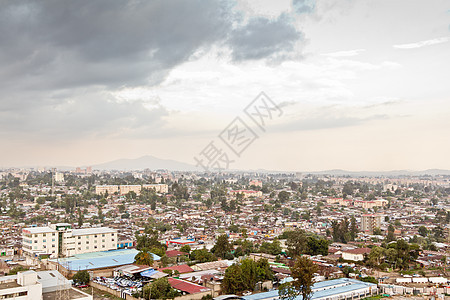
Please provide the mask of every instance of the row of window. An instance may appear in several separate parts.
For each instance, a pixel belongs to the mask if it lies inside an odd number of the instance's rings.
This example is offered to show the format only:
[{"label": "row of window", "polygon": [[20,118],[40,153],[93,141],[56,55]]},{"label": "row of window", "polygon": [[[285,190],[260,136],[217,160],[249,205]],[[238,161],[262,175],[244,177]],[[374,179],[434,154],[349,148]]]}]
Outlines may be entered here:
[{"label": "row of window", "polygon": [[[105,239],[102,239],[102,243],[105,243]],[[78,242],[78,245],[81,245],[82,242]],[[89,244],[89,241],[84,242],[87,244]],[[113,242],[116,240],[112,239],[110,240]],[[97,243],[97,240],[94,240],[94,243]]]},{"label": "row of window", "polygon": [[0,295],[0,299],[11,299],[13,298],[27,296],[28,294],[27,290],[22,292],[18,292],[10,294],[2,295]]}]

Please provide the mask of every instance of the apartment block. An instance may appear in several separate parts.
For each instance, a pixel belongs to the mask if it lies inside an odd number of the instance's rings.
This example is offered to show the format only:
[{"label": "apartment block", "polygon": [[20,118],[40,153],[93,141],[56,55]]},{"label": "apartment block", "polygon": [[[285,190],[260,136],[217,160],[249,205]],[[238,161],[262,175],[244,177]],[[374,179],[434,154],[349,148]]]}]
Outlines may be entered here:
[{"label": "apartment block", "polygon": [[98,195],[106,194],[106,192],[110,195],[114,194],[115,193],[119,193],[119,186],[117,185],[99,185],[95,187],[95,193]]},{"label": "apartment block", "polygon": [[374,214],[363,214],[361,218],[361,230],[366,233],[373,234],[374,229],[378,227],[379,228],[381,227],[382,217],[382,215]]},{"label": "apartment block", "polygon": [[72,229],[69,224],[64,223],[60,223],[44,227],[38,227],[24,228],[22,233],[23,239],[23,249],[26,254],[30,256],[48,255],[53,258],[60,257],[69,257],[77,254],[113,250],[117,249],[118,239],[117,230],[105,227],[78,229]]},{"label": "apartment block", "polygon": [[141,185],[120,185],[119,188],[120,194],[123,195],[128,194],[126,193],[132,192],[137,193],[135,194],[139,195],[142,187]]},{"label": "apartment block", "polygon": [[144,189],[152,189],[157,193],[168,193],[168,185],[166,184],[145,184],[141,187]]}]

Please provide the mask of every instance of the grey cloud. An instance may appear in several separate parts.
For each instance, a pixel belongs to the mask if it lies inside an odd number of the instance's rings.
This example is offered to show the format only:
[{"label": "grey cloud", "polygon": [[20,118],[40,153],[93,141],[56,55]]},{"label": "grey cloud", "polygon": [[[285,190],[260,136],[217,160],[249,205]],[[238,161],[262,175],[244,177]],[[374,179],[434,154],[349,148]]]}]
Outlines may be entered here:
[{"label": "grey cloud", "polygon": [[168,70],[184,61],[198,49],[225,38],[233,20],[232,6],[224,1],[184,1],[180,0],[138,1],[105,0],[91,1],[87,0],[69,1],[52,0],[35,2],[36,1],[3,1],[0,10],[0,38],[2,45],[0,61],[4,67],[0,74],[2,80],[25,74],[40,83],[63,86],[76,86],[88,84],[121,85],[138,83],[142,84],[144,80],[153,75],[154,82],[160,82]]},{"label": "grey cloud", "polygon": [[316,0],[293,0],[293,5],[294,11],[298,14],[312,13],[315,9],[316,4],[315,1]]},{"label": "grey cloud", "polygon": [[40,102],[39,106],[33,105],[7,110],[3,107],[0,111],[0,135],[11,135],[18,139],[32,138],[37,132],[42,139],[51,139],[64,140],[68,137],[73,138],[123,137],[135,130],[147,131],[146,137],[153,135],[154,129],[163,127],[165,123],[163,118],[170,113],[157,102],[151,103],[151,108],[146,107],[143,101],[123,102],[102,93],[93,94],[74,97],[66,97],[62,99],[50,99]]},{"label": "grey cloud", "polygon": [[240,13],[235,11],[233,1],[217,0],[204,1],[164,0],[143,1],[107,0],[45,0],[41,1],[21,0],[5,0],[0,2],[0,85],[2,92],[0,99],[0,134],[18,137],[23,135],[59,138],[69,138],[85,136],[126,134],[132,136],[138,133],[144,136],[153,135],[146,130],[152,126],[165,127],[164,117],[170,112],[156,104],[153,109],[146,109],[143,102],[123,103],[105,96],[125,86],[159,85],[174,67],[192,58],[194,53],[207,53],[212,44],[230,47],[235,60],[271,58],[293,50],[294,43],[301,39],[301,34],[295,29],[285,14],[274,20],[263,18],[251,19],[249,23],[243,25]]},{"label": "grey cloud", "polygon": [[275,130],[286,131],[303,131],[316,130],[337,128],[357,126],[369,121],[378,120],[384,120],[389,118],[389,115],[379,114],[366,117],[350,117],[346,116],[338,117],[333,117],[313,118],[301,119],[297,121],[284,124],[274,128]]},{"label": "grey cloud", "polygon": [[235,29],[231,34],[229,44],[232,50],[233,60],[237,61],[248,60],[256,60],[269,57],[276,58],[294,50],[295,43],[303,39],[303,34],[294,27],[288,15],[282,14],[277,19],[273,20],[263,17],[251,18],[248,23]]}]

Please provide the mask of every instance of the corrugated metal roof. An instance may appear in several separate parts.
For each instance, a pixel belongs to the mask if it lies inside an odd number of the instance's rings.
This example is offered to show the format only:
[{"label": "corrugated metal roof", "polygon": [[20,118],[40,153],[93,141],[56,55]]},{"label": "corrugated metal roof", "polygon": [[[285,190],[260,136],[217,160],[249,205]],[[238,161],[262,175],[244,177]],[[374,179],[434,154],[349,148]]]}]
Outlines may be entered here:
[{"label": "corrugated metal roof", "polygon": [[[72,257],[67,258],[59,259],[59,263],[65,268],[71,270],[88,270],[102,268],[114,267],[128,264],[132,264],[134,262],[134,258],[139,251],[134,249],[123,249],[119,250],[114,250],[79,254]],[[160,260],[160,258],[158,255],[152,254],[155,261]],[[49,261],[58,262],[58,259],[52,259]]]}]

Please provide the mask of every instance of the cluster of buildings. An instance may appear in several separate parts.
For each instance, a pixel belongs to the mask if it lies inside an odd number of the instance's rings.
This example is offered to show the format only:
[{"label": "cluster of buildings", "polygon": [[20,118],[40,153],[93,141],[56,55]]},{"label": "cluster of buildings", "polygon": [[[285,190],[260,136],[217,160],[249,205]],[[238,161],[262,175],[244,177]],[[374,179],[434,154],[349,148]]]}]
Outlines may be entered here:
[{"label": "cluster of buildings", "polygon": [[130,192],[134,192],[138,195],[140,194],[142,189],[151,189],[158,193],[168,193],[168,184],[143,184],[141,185],[97,185],[95,188],[95,193],[98,195],[104,195],[106,194],[111,195],[115,194],[124,195]]},{"label": "cluster of buildings", "polygon": [[[442,268],[449,246],[448,239],[450,227],[445,218],[449,211],[450,179],[445,177],[427,178],[356,178],[325,176],[304,176],[300,174],[273,174],[245,173],[216,175],[168,171],[100,172],[85,169],[85,172],[52,172],[52,176],[59,174],[67,179],[44,183],[32,179],[41,176],[35,171],[18,170],[3,172],[4,188],[0,192],[0,260],[5,261],[4,273],[16,265],[6,264],[6,259],[21,264],[24,257],[26,264],[36,264],[41,268],[56,270],[67,276],[81,270],[87,270],[97,276],[113,276],[114,272],[144,273],[153,278],[167,274],[161,266],[142,270],[137,267],[126,267],[133,263],[136,253],[136,234],[141,234],[149,227],[158,232],[159,241],[168,246],[165,256],[178,255],[181,246],[188,245],[193,249],[212,249],[219,235],[226,233],[231,241],[246,240],[252,243],[255,252],[264,243],[271,243],[287,230],[301,229],[332,241],[331,229],[334,222],[354,217],[358,230],[356,239],[346,244],[332,243],[327,256],[315,260],[321,267],[321,277],[332,278],[343,276],[338,265],[340,260],[351,262],[363,262],[373,246],[380,245],[386,237],[389,226],[395,225],[394,237],[408,241],[421,236],[420,227],[425,227],[429,232],[424,248],[416,262],[426,268]],[[194,292],[219,294],[223,272],[233,261],[210,262],[188,266],[177,258],[177,263],[168,267],[180,273],[180,278],[170,278],[171,283],[188,294]],[[355,289],[351,297],[362,297],[373,293],[373,285],[350,280],[345,282],[336,281],[329,288],[331,295],[316,289],[315,299],[350,297],[347,290]],[[262,253],[255,253],[255,257],[261,256],[270,259],[278,279],[283,280],[289,277],[285,269],[276,265],[276,256]],[[152,203],[133,200],[126,196],[131,192],[140,195],[144,189],[154,190]],[[271,299],[271,292],[245,296],[244,299]],[[355,189],[351,194],[343,195],[344,184],[352,181]],[[183,189],[183,199],[171,186],[175,183]],[[436,240],[434,230],[441,227],[443,234],[440,240]],[[19,218],[12,214],[13,207],[24,215]],[[283,252],[287,252],[285,240],[279,240]],[[281,201],[278,195],[282,192],[289,196]],[[134,179],[127,184],[111,184],[127,181],[126,177]],[[154,260],[159,264],[161,257],[154,254]],[[11,176],[18,179],[12,183]]]}]

